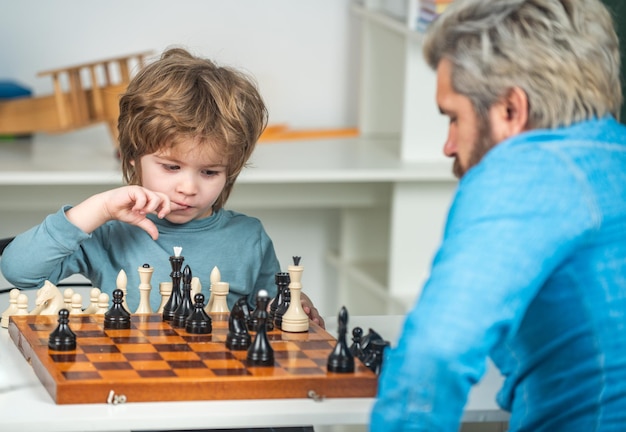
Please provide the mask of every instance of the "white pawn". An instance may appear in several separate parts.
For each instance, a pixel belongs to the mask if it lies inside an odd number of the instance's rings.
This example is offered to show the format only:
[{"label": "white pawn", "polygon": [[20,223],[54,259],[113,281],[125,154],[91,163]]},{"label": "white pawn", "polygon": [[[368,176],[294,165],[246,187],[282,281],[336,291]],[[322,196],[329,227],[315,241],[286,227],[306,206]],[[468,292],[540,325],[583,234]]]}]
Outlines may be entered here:
[{"label": "white pawn", "polygon": [[95,287],[90,290],[90,303],[87,308],[82,312],[85,314],[94,314],[98,308],[98,300],[100,293],[101,295],[101,290]]},{"label": "white pawn", "polygon": [[127,311],[131,311],[130,310],[127,303],[127,276],[124,270],[122,268],[118,274],[116,281],[116,287],[122,291],[124,295],[123,296],[123,301],[122,303],[124,307]]},{"label": "white pawn", "polygon": [[196,294],[201,293],[202,289],[202,287],[201,282],[199,277],[192,277],[191,284],[191,290],[190,295],[192,300],[194,299]]},{"label": "white pawn", "polygon": [[153,312],[150,303],[150,293],[152,289],[151,282],[151,278],[154,271],[154,268],[146,264],[138,269],[140,279],[140,283],[138,288],[140,293],[140,302],[135,312],[137,314],[150,314]]},{"label": "white pawn", "polygon": [[69,312],[71,309],[72,297],[75,291],[71,288],[66,288],[63,293],[64,301],[64,308],[68,310]]},{"label": "white pawn", "polygon": [[213,298],[213,304],[212,302],[210,313],[216,313],[229,312],[227,301],[227,296],[229,292],[229,283],[220,281],[212,285],[212,289],[211,290]]},{"label": "white pawn", "polygon": [[94,313],[97,315],[102,315],[106,313],[109,309],[109,295],[106,293],[101,293],[98,297],[98,304],[97,302],[98,307]]},{"label": "white pawn", "polygon": [[309,328],[309,319],[302,307],[301,302],[301,295],[302,287],[301,282],[303,267],[299,265],[300,257],[294,257],[294,265],[287,266],[290,277],[290,282],[289,286],[290,294],[290,303],[287,310],[282,317],[281,330],[288,332],[306,332]]},{"label": "white pawn", "polygon": [[82,305],[82,297],[80,293],[74,293],[71,298],[71,304],[70,315],[74,316],[83,314]]},{"label": "white pawn", "polygon": [[173,286],[172,282],[161,282],[159,285],[159,290],[161,297],[161,303],[157,311],[157,313],[163,313],[163,309],[164,307],[167,303],[168,302],[172,292],[172,288]]},{"label": "white pawn", "polygon": [[9,305],[7,309],[2,313],[0,320],[0,326],[4,328],[8,328],[9,321],[9,317],[17,312],[17,299],[20,294],[20,290],[14,287],[9,293]]},{"label": "white pawn", "polygon": [[15,314],[13,315],[29,315],[28,308],[28,298],[26,294],[22,294],[20,293],[17,298],[17,310]]},{"label": "white pawn", "polygon": [[205,311],[208,313],[212,312],[213,306],[214,301],[213,286],[221,281],[221,274],[217,266],[214,266],[211,272],[210,277],[210,287],[209,289],[210,293],[209,299],[205,308]]}]

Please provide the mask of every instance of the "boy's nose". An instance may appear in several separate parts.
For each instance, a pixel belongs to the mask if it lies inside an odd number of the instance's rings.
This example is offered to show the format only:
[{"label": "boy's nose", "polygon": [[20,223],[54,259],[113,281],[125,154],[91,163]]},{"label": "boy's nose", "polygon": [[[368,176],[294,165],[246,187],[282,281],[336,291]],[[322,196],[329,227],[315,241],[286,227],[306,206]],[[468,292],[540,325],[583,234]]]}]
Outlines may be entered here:
[{"label": "boy's nose", "polygon": [[183,176],[177,184],[177,191],[186,195],[193,195],[197,193],[197,185],[195,181],[192,176]]}]

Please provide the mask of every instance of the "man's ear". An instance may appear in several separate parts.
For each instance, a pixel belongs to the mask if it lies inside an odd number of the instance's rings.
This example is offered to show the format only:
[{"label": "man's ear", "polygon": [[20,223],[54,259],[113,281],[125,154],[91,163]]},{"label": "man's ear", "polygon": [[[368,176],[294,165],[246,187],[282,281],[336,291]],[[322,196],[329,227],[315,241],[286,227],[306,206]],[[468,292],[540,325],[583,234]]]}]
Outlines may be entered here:
[{"label": "man's ear", "polygon": [[494,139],[498,142],[516,135],[528,129],[528,114],[529,108],[527,93],[519,87],[512,87],[504,98],[492,106],[490,110],[490,117]]}]

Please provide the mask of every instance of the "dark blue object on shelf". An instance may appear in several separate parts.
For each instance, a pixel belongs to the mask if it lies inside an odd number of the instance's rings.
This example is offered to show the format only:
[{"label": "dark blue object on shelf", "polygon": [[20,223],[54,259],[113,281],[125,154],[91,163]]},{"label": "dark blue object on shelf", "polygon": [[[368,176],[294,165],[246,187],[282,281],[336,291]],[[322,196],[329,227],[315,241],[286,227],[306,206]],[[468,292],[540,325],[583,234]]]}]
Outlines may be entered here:
[{"label": "dark blue object on shelf", "polygon": [[14,81],[10,80],[0,80],[0,99],[10,99],[22,97],[29,97],[32,95],[32,91],[28,88]]}]

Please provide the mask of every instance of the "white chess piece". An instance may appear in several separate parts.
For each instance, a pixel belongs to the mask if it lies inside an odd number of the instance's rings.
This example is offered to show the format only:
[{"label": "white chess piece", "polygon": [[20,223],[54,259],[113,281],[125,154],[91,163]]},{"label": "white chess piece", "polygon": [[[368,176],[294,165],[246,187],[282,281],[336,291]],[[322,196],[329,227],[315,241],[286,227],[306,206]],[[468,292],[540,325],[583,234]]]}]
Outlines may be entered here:
[{"label": "white chess piece", "polygon": [[79,293],[74,293],[71,298],[71,304],[70,315],[72,316],[81,315],[83,314],[82,305],[82,295]]},{"label": "white chess piece", "polygon": [[71,288],[66,288],[63,293],[64,300],[64,304],[63,308],[67,309],[69,312],[71,309],[71,299],[75,291]]},{"label": "white chess piece", "polygon": [[20,293],[17,298],[17,310],[15,314],[13,315],[29,315],[28,308],[28,298],[26,294],[24,294]]},{"label": "white chess piece", "polygon": [[227,301],[227,296],[229,292],[229,283],[220,281],[213,284],[211,291],[214,299],[211,308],[210,313],[216,313],[229,312]]},{"label": "white chess piece", "polygon": [[98,308],[94,313],[97,315],[102,315],[106,313],[109,309],[109,295],[106,293],[101,293],[98,297]]},{"label": "white chess piece", "polygon": [[122,303],[124,307],[127,311],[131,311],[130,310],[127,303],[127,276],[124,270],[122,268],[118,274],[118,275],[116,279],[116,288],[121,290],[123,293],[123,301]]},{"label": "white chess piece", "polygon": [[192,302],[196,294],[201,293],[202,289],[201,281],[200,281],[199,277],[192,277],[191,284],[191,290],[190,295],[192,300]]},{"label": "white chess piece", "polygon": [[88,306],[83,312],[85,314],[94,314],[98,308],[98,300],[100,293],[101,295],[101,291],[99,288],[95,287],[90,290],[90,302]]},{"label": "white chess piece", "polygon": [[140,283],[138,288],[140,292],[140,302],[138,307],[135,312],[135,314],[149,314],[153,313],[150,303],[150,293],[152,289],[151,280],[152,275],[154,271],[154,268],[146,264],[138,269],[140,279]]},{"label": "white chess piece", "polygon": [[[301,296],[302,286],[301,282],[303,267],[296,264],[288,266],[288,270],[290,277],[290,282],[289,286],[290,292],[290,304],[287,310],[282,317],[281,330],[288,332],[306,332],[309,328],[309,319],[302,307],[301,302]],[[296,262],[299,263],[299,258]]]},{"label": "white chess piece", "polygon": [[32,315],[57,315],[59,310],[66,307],[65,299],[64,295],[55,284],[52,283],[48,280],[46,280],[43,286],[37,290],[37,294],[35,300],[35,308],[29,313]]},{"label": "white chess piece", "polygon": [[17,299],[20,294],[20,290],[14,287],[9,293],[9,305],[7,309],[2,313],[0,320],[0,326],[4,328],[8,328],[9,321],[9,317],[17,312]]},{"label": "white chess piece", "polygon": [[210,278],[209,299],[205,308],[206,313],[210,313],[213,308],[214,299],[213,286],[221,281],[221,274],[217,266],[213,266],[215,267],[211,270]]},{"label": "white chess piece", "polygon": [[161,303],[158,309],[157,308],[157,313],[163,313],[163,309],[169,300],[170,296],[171,296],[172,290],[173,285],[171,281],[169,282],[161,282],[159,285],[159,290],[161,297]]}]

